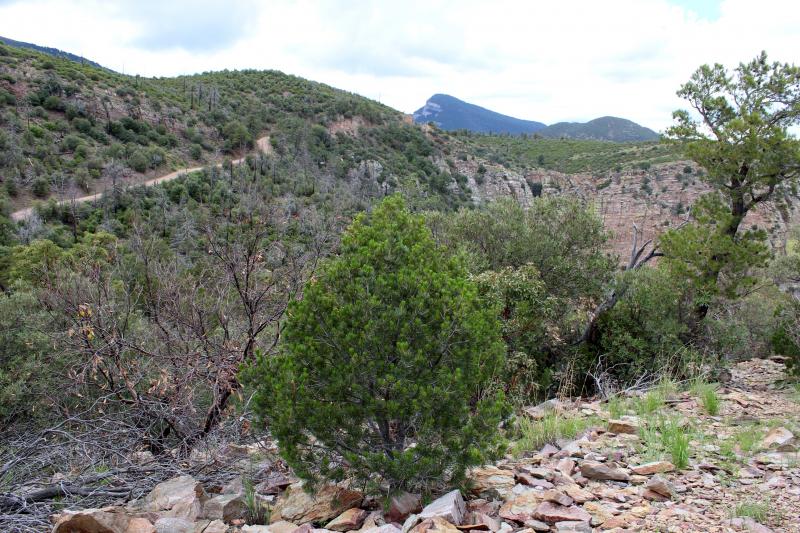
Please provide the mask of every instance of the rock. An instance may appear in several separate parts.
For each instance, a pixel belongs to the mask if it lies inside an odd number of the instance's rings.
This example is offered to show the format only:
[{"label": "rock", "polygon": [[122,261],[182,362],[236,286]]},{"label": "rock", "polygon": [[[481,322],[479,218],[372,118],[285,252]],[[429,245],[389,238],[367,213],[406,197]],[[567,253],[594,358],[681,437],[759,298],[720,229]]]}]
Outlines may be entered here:
[{"label": "rock", "polygon": [[499,511],[499,515],[502,519],[518,522],[525,522],[526,520],[535,519],[534,514],[535,509],[543,501],[543,493],[539,491],[531,491],[517,496],[511,499],[504,504]]},{"label": "rock", "polygon": [[590,533],[592,533],[592,528],[589,522],[579,521],[562,521],[554,524],[556,533],[557,532]]},{"label": "rock", "polygon": [[560,451],[558,448],[549,443],[544,445],[540,451],[540,455],[546,458],[550,457],[554,455]]},{"label": "rock", "polygon": [[526,473],[536,478],[544,479],[548,481],[552,481],[554,477],[553,471],[547,468],[537,467],[532,467],[526,466],[520,468],[517,473],[517,476]]},{"label": "rock", "polygon": [[571,506],[574,502],[573,498],[563,493],[556,490],[549,490],[544,493],[543,497],[545,501],[556,503],[563,506]]},{"label": "rock", "polygon": [[277,471],[274,471],[269,473],[265,480],[257,484],[254,488],[255,492],[262,494],[279,494],[288,487],[298,482],[298,478],[291,477]]},{"label": "rock", "polygon": [[386,525],[379,526],[362,531],[362,533],[401,533],[401,530],[396,526],[392,524],[384,524]]},{"label": "rock", "polygon": [[[261,525],[244,525],[241,529],[241,533],[272,533],[269,526]],[[296,525],[295,528],[296,530]]]},{"label": "rock", "polygon": [[246,527],[254,527],[263,528],[260,530],[253,530],[252,533],[292,533],[298,529],[297,524],[282,520],[268,525],[248,526],[244,526],[242,532],[246,533]]},{"label": "rock", "polygon": [[767,449],[773,447],[779,447],[790,443],[794,437],[793,433],[784,427],[775,427],[767,433],[761,443],[761,447]]},{"label": "rock", "polygon": [[471,492],[481,497],[490,498],[504,497],[510,493],[516,483],[513,471],[501,469],[495,466],[487,466],[470,470],[468,477],[472,483],[471,488]]},{"label": "rock", "polygon": [[561,412],[564,410],[564,406],[559,400],[554,398],[537,405],[524,408],[523,411],[527,416],[535,420],[539,420],[544,418],[550,414]]},{"label": "rock", "polygon": [[667,461],[657,461],[635,466],[631,466],[630,468],[635,474],[642,475],[649,475],[673,471],[675,467],[673,464]]},{"label": "rock", "polygon": [[202,515],[203,506],[208,497],[202,485],[191,476],[181,476],[158,484],[142,501],[142,508],[147,511],[158,512],[166,517],[186,519],[188,521],[193,521]]},{"label": "rock", "polygon": [[336,485],[323,485],[314,495],[304,492],[302,484],[297,483],[289,487],[272,509],[271,522],[276,522],[280,520],[284,520],[296,523],[323,523],[331,520],[350,508],[357,507],[363,499],[363,495],[359,492],[343,488]]},{"label": "rock", "polygon": [[466,511],[464,501],[459,490],[454,490],[442,496],[425,507],[419,515],[420,520],[430,519],[436,517],[442,518],[455,525],[461,525]]},{"label": "rock", "polygon": [[[205,528],[203,528],[201,533],[227,533],[229,529],[228,525],[221,520],[214,520],[208,524]],[[198,533],[197,529],[194,533]]]},{"label": "rock", "polygon": [[157,520],[154,524],[156,533],[194,533],[194,522],[184,518],[170,517],[164,517]]},{"label": "rock", "polygon": [[544,479],[539,478],[532,475],[526,472],[518,472],[516,476],[518,481],[523,484],[530,487],[536,487],[544,489],[550,489],[554,487],[552,483]]},{"label": "rock", "polygon": [[248,509],[242,496],[235,494],[224,494],[212,498],[206,501],[203,507],[203,514],[207,519],[214,520],[221,520],[229,524],[234,520],[239,518],[243,518],[247,515]]},{"label": "rock", "polygon": [[332,531],[343,532],[360,529],[368,514],[367,511],[357,508],[352,508],[347,510],[326,525],[325,528]]},{"label": "rock", "polygon": [[497,519],[485,513],[481,512],[475,512],[475,521],[477,524],[481,524],[486,527],[489,531],[496,532],[500,530],[502,523]]},{"label": "rock", "polygon": [[672,498],[676,496],[677,492],[674,486],[667,480],[661,476],[656,475],[646,483],[645,488],[656,493],[668,498]]},{"label": "rock", "polygon": [[594,501],[584,503],[583,508],[592,515],[593,520],[591,521],[594,523],[602,524],[614,517],[614,511],[611,507]]},{"label": "rock", "polygon": [[665,502],[670,500],[670,498],[654,491],[650,489],[644,489],[641,494],[643,498],[649,501],[661,502]]},{"label": "rock", "polygon": [[590,492],[581,488],[581,487],[576,484],[572,484],[562,488],[563,491],[572,498],[578,503],[581,504],[594,499],[594,495]]},{"label": "rock", "polygon": [[632,417],[624,419],[613,419],[608,421],[608,431],[617,434],[631,434],[635,435],[638,434],[640,427],[637,419]]},{"label": "rock", "polygon": [[566,477],[570,477],[575,468],[575,461],[568,457],[566,457],[559,460],[555,467],[557,471],[558,471]]},{"label": "rock", "polygon": [[[131,517],[121,507],[105,507],[75,511],[65,511],[56,520],[52,533],[126,533],[132,521]],[[139,522],[135,525],[142,531],[148,531],[143,523]],[[150,526],[150,531],[154,531],[152,524],[147,521]]]},{"label": "rock", "polygon": [[737,517],[728,521],[727,524],[740,530],[745,530],[751,533],[772,533],[771,529],[757,522],[753,519],[749,517]]},{"label": "rock", "polygon": [[221,493],[224,494],[240,494],[244,493],[244,485],[243,481],[242,476],[237,476],[229,482],[223,486]]},{"label": "rock", "polygon": [[541,531],[545,532],[550,531],[550,526],[543,522],[533,519],[524,521],[524,525],[529,528],[535,531]]},{"label": "rock", "polygon": [[584,522],[588,523],[592,518],[590,514],[580,507],[574,506],[564,506],[546,501],[537,506],[533,514],[533,518],[542,521],[553,524],[560,522],[567,521]]},{"label": "rock", "polygon": [[450,522],[440,516],[435,516],[423,520],[410,531],[410,533],[460,533],[460,530]]},{"label": "rock", "polygon": [[613,468],[601,463],[593,461],[584,461],[581,465],[580,471],[583,476],[589,479],[602,480],[629,481],[630,477],[628,473],[621,469]]},{"label": "rock", "polygon": [[411,514],[420,512],[422,508],[422,500],[420,495],[403,492],[391,497],[388,503],[388,509],[385,515],[385,519],[389,522],[394,522],[401,523]]}]

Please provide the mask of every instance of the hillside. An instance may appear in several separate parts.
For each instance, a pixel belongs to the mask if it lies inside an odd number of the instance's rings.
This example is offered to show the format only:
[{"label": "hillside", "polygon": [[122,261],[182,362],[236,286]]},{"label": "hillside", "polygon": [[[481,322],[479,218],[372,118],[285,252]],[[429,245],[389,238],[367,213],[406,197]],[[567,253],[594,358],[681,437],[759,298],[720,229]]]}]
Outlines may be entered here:
[{"label": "hillside", "polygon": [[447,201],[459,201],[449,188],[453,178],[439,171],[427,158],[437,150],[420,129],[406,124],[402,114],[378,103],[324,85],[274,71],[217,72],[177,78],[149,79],[127,76],[22,49],[4,47],[0,51],[0,176],[12,210],[28,206],[36,199],[79,197],[126,184],[136,184],[179,168],[198,166],[245,154],[253,148],[255,138],[269,134],[283,173],[300,167],[308,184],[321,177],[340,178],[360,172],[367,160],[376,162],[388,175],[379,181],[395,188],[398,177],[411,175],[436,196],[448,190]]},{"label": "hillside", "polygon": [[509,134],[516,135],[534,133],[545,128],[545,124],[539,122],[519,119],[498,113],[476,105],[468,103],[451,96],[443,94],[435,94],[428,100],[424,106],[413,113],[415,123],[426,124],[432,122],[444,130],[466,130],[481,133]]},{"label": "hillside", "polygon": [[615,142],[630,142],[653,141],[658,140],[659,136],[656,132],[623,118],[606,116],[583,123],[569,122],[560,122],[549,126],[538,133],[544,137],[559,138],[604,140]]},{"label": "hillside", "polygon": [[548,126],[539,122],[524,120],[500,114],[476,105],[465,102],[449,95],[434,94],[423,107],[413,113],[414,122],[422,124],[433,123],[440,128],[447,131],[465,130],[472,133],[520,135],[533,134],[537,137],[561,139],[595,140],[617,142],[639,142],[656,141],[660,136],[655,132],[626,119],[608,116],[595,119],[585,123],[569,122],[561,122]]},{"label": "hillside", "polygon": [[72,53],[55,48],[37,45],[35,44],[14,40],[6,37],[0,36],[0,43],[5,44],[12,47],[28,49],[43,53],[52,56],[67,59],[71,61],[99,68],[106,69],[101,65],[84,57],[76,55]]}]

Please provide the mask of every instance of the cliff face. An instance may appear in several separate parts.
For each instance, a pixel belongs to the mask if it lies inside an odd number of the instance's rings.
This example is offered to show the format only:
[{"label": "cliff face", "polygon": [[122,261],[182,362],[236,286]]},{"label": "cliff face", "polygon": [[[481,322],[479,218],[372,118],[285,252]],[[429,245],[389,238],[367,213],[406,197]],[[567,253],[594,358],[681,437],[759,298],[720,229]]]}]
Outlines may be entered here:
[{"label": "cliff face", "polygon": [[[650,169],[597,175],[587,173],[567,174],[546,170],[537,170],[521,173],[485,161],[470,160],[456,162],[457,171],[468,177],[468,183],[473,193],[473,201],[478,204],[509,196],[526,206],[538,195],[568,194],[576,196],[593,205],[611,233],[609,250],[624,259],[630,254],[634,223],[643,233],[644,239],[655,238],[666,229],[676,226],[686,220],[690,208],[697,198],[712,189],[699,177],[702,170],[692,163],[684,161],[655,166]],[[743,228],[756,226],[769,231],[771,244],[776,250],[786,247],[787,229],[790,224],[799,222],[800,204],[796,200],[784,211],[773,205],[763,205],[747,216]]]}]

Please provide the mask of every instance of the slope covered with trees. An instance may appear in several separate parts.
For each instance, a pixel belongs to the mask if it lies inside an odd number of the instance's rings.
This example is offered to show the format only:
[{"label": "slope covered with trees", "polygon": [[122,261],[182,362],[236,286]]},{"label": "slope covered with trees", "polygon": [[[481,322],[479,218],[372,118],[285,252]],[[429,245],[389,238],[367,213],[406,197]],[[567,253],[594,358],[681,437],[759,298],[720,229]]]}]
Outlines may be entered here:
[{"label": "slope covered with trees", "polygon": [[[364,493],[402,497],[397,490],[438,491],[472,467],[508,449],[530,451],[567,433],[545,407],[529,408],[547,398],[591,394],[610,402],[624,391],[650,389],[668,380],[694,380],[713,404],[706,381],[724,380],[727,365],[754,356],[779,356],[793,373],[800,367],[799,306],[790,289],[800,278],[796,246],[782,252],[767,245],[766,229],[741,225],[747,210],[757,203],[773,203],[790,213],[797,183],[798,140],[786,133],[800,118],[798,69],[759,58],[730,73],[704,66],[681,91],[693,106],[712,111],[711,133],[679,112],[674,145],[645,144],[607,150],[608,143],[481,136],[415,126],[391,109],[336,89],[275,72],[223,72],[171,79],[138,80],[30,52],[2,49],[3,87],[3,179],[10,204],[25,205],[42,179],[46,194],[64,194],[83,171],[90,180],[115,180],[98,201],[76,205],[43,202],[29,218],[0,226],[0,510],[8,530],[38,531],[61,505],[91,507],[145,496],[156,483],[187,472],[221,488],[239,473],[251,523],[265,520],[264,502],[249,483],[263,473],[276,517],[290,518],[307,496],[287,486],[295,473],[310,481],[349,479]],[[528,203],[475,193],[480,178],[499,186],[520,168],[633,168],[677,158],[685,145],[705,169],[691,174],[711,190],[658,239],[645,238],[637,227],[628,256],[609,255],[607,225],[589,200],[568,194],[531,194]],[[154,187],[123,187],[165,166],[222,162]],[[686,427],[661,422],[646,430],[673,435],[662,446],[680,446],[674,468],[689,468]],[[272,456],[259,475],[236,459],[256,444]],[[136,154],[164,154],[158,167],[135,171]],[[540,416],[557,425],[543,438],[524,416]],[[258,136],[269,136],[271,150],[251,150]],[[324,515],[299,514],[295,520],[322,525]],[[557,494],[555,511],[579,512]],[[210,513],[201,490],[194,488],[195,504]],[[67,138],[77,139],[74,152],[65,151]]]}]

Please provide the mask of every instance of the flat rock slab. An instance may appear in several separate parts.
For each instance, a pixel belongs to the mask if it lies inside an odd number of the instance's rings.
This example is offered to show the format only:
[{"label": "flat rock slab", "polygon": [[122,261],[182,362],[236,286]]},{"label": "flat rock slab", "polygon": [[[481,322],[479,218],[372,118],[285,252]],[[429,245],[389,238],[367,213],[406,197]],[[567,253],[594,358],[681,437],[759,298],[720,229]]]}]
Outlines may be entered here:
[{"label": "flat rock slab", "polygon": [[437,517],[442,518],[452,524],[457,525],[461,525],[466,511],[465,503],[459,490],[454,490],[442,496],[425,507],[418,516],[420,520],[430,519]]},{"label": "flat rock slab", "polygon": [[629,474],[623,470],[618,468],[612,468],[605,464],[594,461],[585,461],[581,464],[580,471],[582,476],[588,479],[601,480],[627,481],[631,480]]},{"label": "flat rock slab", "polygon": [[592,516],[582,508],[575,506],[564,506],[552,502],[546,501],[537,506],[533,514],[534,519],[553,524],[566,521],[587,522],[591,520]]},{"label": "flat rock slab", "polygon": [[649,475],[673,471],[675,468],[673,464],[667,461],[657,461],[635,466],[630,466],[631,471],[639,475]]}]

